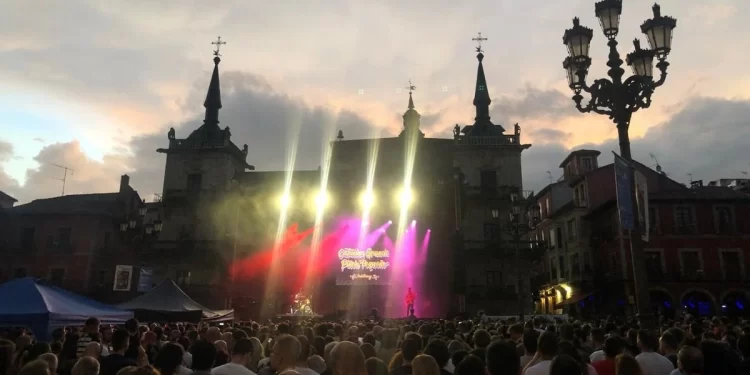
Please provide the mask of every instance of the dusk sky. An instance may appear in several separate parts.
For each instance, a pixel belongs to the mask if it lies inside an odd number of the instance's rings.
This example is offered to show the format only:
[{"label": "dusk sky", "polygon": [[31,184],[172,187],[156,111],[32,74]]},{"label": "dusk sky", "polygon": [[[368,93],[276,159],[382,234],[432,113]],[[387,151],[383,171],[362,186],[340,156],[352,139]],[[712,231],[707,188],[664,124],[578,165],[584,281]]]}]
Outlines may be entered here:
[{"label": "dusk sky", "polygon": [[[595,31],[591,54],[593,61],[590,77],[606,76],[607,44],[594,15],[593,0],[420,0],[416,1],[312,0],[303,1],[89,0],[0,0],[0,189],[24,202],[59,195],[62,171],[51,163],[75,169],[65,190],[70,194],[115,191],[122,173],[131,174],[131,184],[149,201],[161,188],[165,156],[154,151],[167,145],[167,129],[174,126],[180,139],[201,124],[204,99],[212,66],[212,43],[219,35],[228,43],[222,47],[221,75],[223,108],[220,114],[221,127],[230,126],[235,144],[249,144],[248,162],[261,170],[283,169],[288,128],[301,125],[299,168],[316,169],[324,142],[322,129],[328,125],[343,130],[347,138],[397,135],[402,127],[400,116],[406,109],[408,80],[417,86],[413,99],[422,117],[422,129],[429,137],[450,137],[454,125],[474,122],[473,94],[477,64],[472,39],[479,32],[489,39],[483,44],[493,122],[512,130],[512,123],[520,122],[525,143],[534,144],[523,156],[524,189],[540,189],[549,181],[547,170],[556,178],[562,174],[558,164],[572,148],[596,148],[602,152],[600,164],[612,162],[611,151],[618,151],[615,126],[604,116],[576,112],[561,64],[566,52],[561,37],[575,15]],[[652,153],[674,180],[736,178],[750,171],[750,3],[746,0],[661,0],[662,12],[677,19],[667,83],[655,92],[652,107],[633,116],[631,134],[634,159],[653,167]],[[653,1],[625,0],[619,38],[622,57],[632,50],[632,40],[637,37],[647,44],[639,29],[642,22],[652,16]]]}]

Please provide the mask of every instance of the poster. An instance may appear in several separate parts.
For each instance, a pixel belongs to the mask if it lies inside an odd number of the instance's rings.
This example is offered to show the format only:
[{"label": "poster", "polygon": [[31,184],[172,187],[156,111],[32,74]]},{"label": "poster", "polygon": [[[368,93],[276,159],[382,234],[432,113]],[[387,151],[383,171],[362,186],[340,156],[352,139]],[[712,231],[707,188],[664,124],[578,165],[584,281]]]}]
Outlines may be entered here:
[{"label": "poster", "polygon": [[147,292],[152,289],[153,269],[144,267],[140,269],[140,273],[138,283],[137,292]]},{"label": "poster", "polygon": [[117,265],[116,267],[113,287],[113,291],[130,291],[133,271],[133,267],[128,265]]},{"label": "poster", "polygon": [[638,216],[643,241],[647,242],[649,241],[650,217],[649,213],[648,190],[646,177],[638,171],[635,171],[636,201],[637,202]]},{"label": "poster", "polygon": [[620,222],[622,230],[634,230],[635,229],[632,195],[632,177],[630,163],[618,155],[614,154],[615,158],[614,162],[617,202]]}]

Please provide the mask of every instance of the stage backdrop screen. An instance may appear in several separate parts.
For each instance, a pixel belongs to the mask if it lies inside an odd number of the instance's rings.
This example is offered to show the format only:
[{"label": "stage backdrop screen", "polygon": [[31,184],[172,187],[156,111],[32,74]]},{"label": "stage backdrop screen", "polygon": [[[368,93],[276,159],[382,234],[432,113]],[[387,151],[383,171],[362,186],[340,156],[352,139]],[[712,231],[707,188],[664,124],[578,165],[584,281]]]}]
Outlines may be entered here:
[{"label": "stage backdrop screen", "polygon": [[338,262],[337,285],[386,285],[389,283],[391,262],[391,251],[386,249],[374,249],[340,248],[337,255]]}]

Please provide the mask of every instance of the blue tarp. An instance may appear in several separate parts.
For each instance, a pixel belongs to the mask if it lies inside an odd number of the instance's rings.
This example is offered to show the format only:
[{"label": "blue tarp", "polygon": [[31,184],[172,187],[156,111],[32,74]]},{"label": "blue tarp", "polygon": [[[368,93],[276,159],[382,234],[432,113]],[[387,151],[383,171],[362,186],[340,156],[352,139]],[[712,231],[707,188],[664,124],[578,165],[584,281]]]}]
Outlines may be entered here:
[{"label": "blue tarp", "polygon": [[0,326],[22,326],[30,328],[37,339],[44,340],[50,339],[51,333],[56,328],[75,325],[83,325],[88,318],[96,317],[104,324],[122,324],[134,316],[132,312],[123,310],[92,300],[57,287],[42,284],[36,279],[28,277],[10,281],[0,285]]}]

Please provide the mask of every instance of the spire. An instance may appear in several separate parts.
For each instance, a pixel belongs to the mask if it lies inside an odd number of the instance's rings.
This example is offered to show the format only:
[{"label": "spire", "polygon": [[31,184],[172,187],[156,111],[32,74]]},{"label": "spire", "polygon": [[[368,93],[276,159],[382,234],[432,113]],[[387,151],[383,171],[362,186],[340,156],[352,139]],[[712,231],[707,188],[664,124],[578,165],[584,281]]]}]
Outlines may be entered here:
[{"label": "spire", "polygon": [[417,88],[409,80],[409,85],[406,87],[409,91],[408,110],[404,113],[403,118],[404,131],[401,132],[402,136],[408,132],[418,132],[422,136],[424,136],[422,132],[419,130],[420,124],[420,120],[421,116],[415,109],[412,93]]},{"label": "spire", "polygon": [[482,60],[483,60],[484,56],[480,49],[478,49],[477,60],[478,58],[478,66],[474,100],[473,103],[476,108],[476,115],[475,120],[476,124],[480,125],[490,124],[489,108],[491,101],[488,91]]},{"label": "spire", "polygon": [[219,55],[213,58],[215,64],[204,105],[206,109],[205,122],[219,124],[218,115],[219,111],[222,107],[221,101],[220,84],[218,67],[220,60]]},{"label": "spire", "polygon": [[221,60],[219,51],[222,44],[223,45],[227,43],[221,40],[221,37],[217,37],[217,41],[211,43],[217,47],[213,52],[214,56],[214,67],[206,98],[203,106],[206,108],[206,113],[204,122],[209,123],[218,124],[218,111],[222,108],[221,99],[220,84],[218,66]]}]

